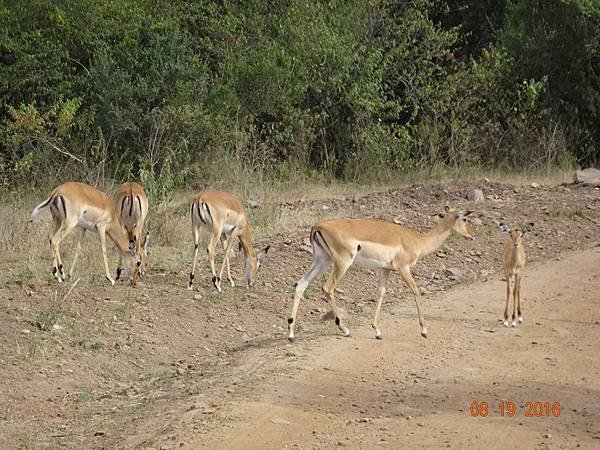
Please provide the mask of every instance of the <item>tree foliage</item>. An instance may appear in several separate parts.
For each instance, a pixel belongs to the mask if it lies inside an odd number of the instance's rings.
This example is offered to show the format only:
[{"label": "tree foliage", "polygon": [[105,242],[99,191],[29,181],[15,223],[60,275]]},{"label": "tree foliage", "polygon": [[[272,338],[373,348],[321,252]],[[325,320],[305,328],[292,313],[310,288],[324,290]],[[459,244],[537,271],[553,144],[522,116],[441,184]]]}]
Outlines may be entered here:
[{"label": "tree foliage", "polygon": [[472,164],[524,168],[575,161],[586,163],[598,161],[600,134],[600,5],[595,0],[511,0],[496,2],[470,0],[342,1],[227,0],[223,1],[101,0],[6,0],[0,7],[0,173],[4,186],[16,183],[25,176],[39,184],[65,177],[141,177],[155,195],[163,195],[191,176],[207,176],[208,170],[231,161],[250,170],[286,177],[294,171],[320,171],[351,179],[378,175],[383,170],[401,171],[421,166]]}]

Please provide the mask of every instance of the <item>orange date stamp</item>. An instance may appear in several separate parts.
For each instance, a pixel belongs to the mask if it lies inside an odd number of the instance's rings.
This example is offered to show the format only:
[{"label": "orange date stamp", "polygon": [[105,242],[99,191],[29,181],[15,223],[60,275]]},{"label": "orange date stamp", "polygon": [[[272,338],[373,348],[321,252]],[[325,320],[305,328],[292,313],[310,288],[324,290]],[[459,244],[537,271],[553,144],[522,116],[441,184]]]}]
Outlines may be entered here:
[{"label": "orange date stamp", "polygon": [[521,414],[527,417],[560,417],[561,411],[560,402],[557,401],[553,402],[527,401],[524,406],[518,408],[514,402],[510,401],[502,401],[497,404],[497,411],[491,407],[489,403],[485,401],[480,402],[472,401],[470,408],[470,413],[472,417],[485,417],[498,415],[502,417],[514,417]]}]

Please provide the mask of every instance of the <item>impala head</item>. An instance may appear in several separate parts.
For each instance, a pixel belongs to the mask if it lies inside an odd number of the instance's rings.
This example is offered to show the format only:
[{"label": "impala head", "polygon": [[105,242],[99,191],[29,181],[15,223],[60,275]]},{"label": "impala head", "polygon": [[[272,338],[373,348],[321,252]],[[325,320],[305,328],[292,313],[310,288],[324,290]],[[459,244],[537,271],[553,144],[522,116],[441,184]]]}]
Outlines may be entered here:
[{"label": "impala head", "polygon": [[499,226],[501,231],[509,235],[515,248],[519,247],[525,234],[526,234],[532,231],[534,227],[534,223],[530,223],[526,225],[521,229],[518,228],[512,229],[507,225],[502,223]]},{"label": "impala head", "polygon": [[257,271],[260,267],[270,248],[270,244],[262,250],[256,252],[255,256],[246,255],[246,261],[244,269],[244,274],[247,280],[250,287],[253,287],[256,279]]},{"label": "impala head", "polygon": [[142,261],[142,252],[139,247],[134,240],[129,240],[129,252],[124,258],[126,264],[129,270],[130,275],[129,280],[131,284],[135,284],[139,279],[141,275]]},{"label": "impala head", "polygon": [[474,238],[474,230],[472,225],[467,221],[467,217],[474,212],[470,210],[465,212],[452,208],[445,206],[445,212],[443,216],[453,221],[451,230],[466,238],[473,240]]}]

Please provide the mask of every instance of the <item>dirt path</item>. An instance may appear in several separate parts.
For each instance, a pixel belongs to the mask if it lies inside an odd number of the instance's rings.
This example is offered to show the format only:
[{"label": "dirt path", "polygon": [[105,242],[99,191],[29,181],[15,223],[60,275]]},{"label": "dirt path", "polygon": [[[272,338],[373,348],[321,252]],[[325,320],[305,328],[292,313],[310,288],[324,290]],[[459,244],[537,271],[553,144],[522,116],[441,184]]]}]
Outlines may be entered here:
[{"label": "dirt path", "polygon": [[[504,283],[498,279],[459,288],[426,303],[426,308],[431,336],[426,340],[420,338],[413,302],[395,303],[390,299],[385,306],[385,340],[374,340],[368,323],[354,324],[352,339],[336,337],[333,324],[330,337],[310,338],[301,334],[295,344],[281,343],[247,353],[236,369],[240,377],[254,363],[254,379],[240,384],[225,407],[216,413],[210,437],[193,434],[193,423],[207,414],[188,402],[186,416],[173,421],[173,430],[182,446],[231,449],[306,448],[330,448],[335,445],[353,448],[564,448],[598,448],[600,444],[600,359],[597,352],[600,339],[600,276],[600,252],[598,248],[571,254],[561,260],[528,267],[524,283],[525,323],[517,328],[501,328],[498,323],[503,305]],[[526,417],[526,402],[560,402],[560,417]],[[473,401],[489,403],[488,417],[471,417],[470,406]],[[512,401],[518,407],[515,417],[501,417],[498,403]]]},{"label": "dirt path", "polygon": [[[330,448],[334,446],[396,448],[549,448],[600,447],[600,304],[599,189],[519,186],[481,181],[430,185],[416,185],[358,197],[295,202],[272,206],[290,220],[296,227],[264,238],[272,247],[254,290],[241,285],[218,294],[211,284],[205,260],[194,291],[185,290],[189,274],[188,214],[165,213],[164,223],[174,223],[173,241],[157,239],[152,251],[152,271],[137,287],[106,285],[95,241],[87,243],[82,260],[90,260],[76,289],[65,299],[70,283],[59,286],[49,277],[48,248],[36,244],[48,239],[43,229],[30,236],[30,253],[16,246],[0,265],[0,448],[165,448]],[[309,228],[315,221],[334,216],[372,217],[424,231],[435,225],[442,204],[478,210],[470,217],[477,229],[476,241],[451,237],[439,251],[415,265],[413,273],[423,292],[429,339],[421,339],[413,297],[396,273],[390,277],[383,312],[383,341],[374,340],[371,326],[376,279],[371,271],[352,267],[340,284],[338,299],[354,337],[341,338],[333,322],[320,320],[328,309],[317,284],[306,290],[299,317],[298,341],[290,345],[284,335],[295,283],[310,265]],[[505,237],[497,228],[500,221],[514,225],[535,221],[535,230],[527,239],[529,261],[523,287],[525,323],[518,328],[502,329],[498,322],[504,306],[504,283],[499,280],[500,250]],[[526,402],[549,402],[550,417],[525,417]],[[464,199],[464,193],[473,188],[483,189],[487,200],[474,206]],[[470,408],[473,401],[489,403],[488,417],[471,417]],[[514,402],[518,410],[515,417],[500,417],[499,402]],[[236,280],[243,280],[240,255],[233,262]],[[157,216],[150,227],[160,237],[161,222]],[[560,402],[560,417],[552,417],[553,402]],[[28,211],[16,223],[25,230]]]}]

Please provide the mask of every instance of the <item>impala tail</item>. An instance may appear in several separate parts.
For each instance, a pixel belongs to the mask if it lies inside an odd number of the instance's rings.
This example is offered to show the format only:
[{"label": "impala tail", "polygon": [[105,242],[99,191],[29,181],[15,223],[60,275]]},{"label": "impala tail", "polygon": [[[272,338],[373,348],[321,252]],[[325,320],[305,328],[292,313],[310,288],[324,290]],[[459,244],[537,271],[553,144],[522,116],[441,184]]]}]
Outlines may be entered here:
[{"label": "impala tail", "polygon": [[55,192],[53,192],[49,197],[49,198],[35,207],[32,212],[30,221],[33,222],[37,222],[38,216],[47,208],[48,208],[55,194]]}]

